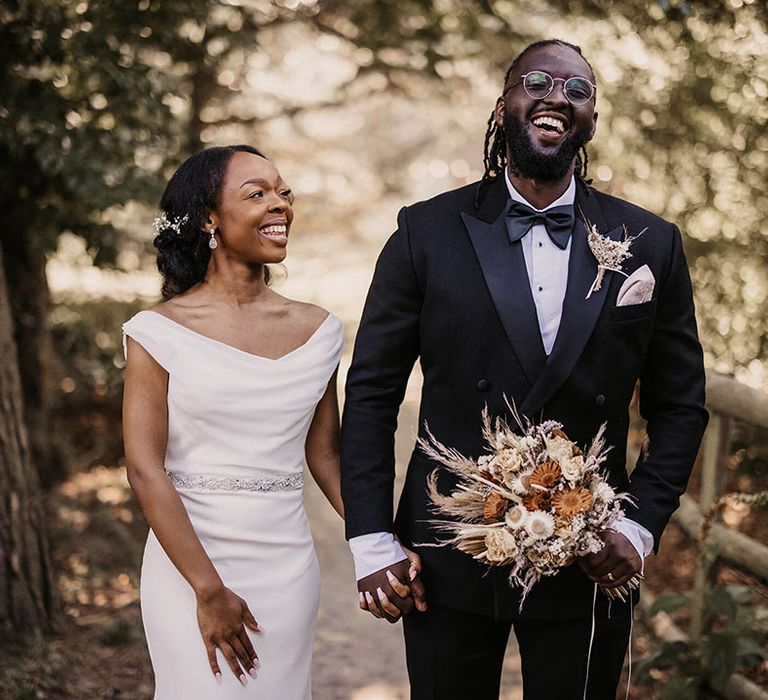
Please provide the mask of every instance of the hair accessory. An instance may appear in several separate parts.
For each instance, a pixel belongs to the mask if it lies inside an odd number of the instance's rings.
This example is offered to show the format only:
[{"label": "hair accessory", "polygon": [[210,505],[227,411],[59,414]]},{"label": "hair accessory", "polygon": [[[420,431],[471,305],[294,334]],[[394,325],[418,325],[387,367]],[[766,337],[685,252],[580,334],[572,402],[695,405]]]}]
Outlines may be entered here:
[{"label": "hair accessory", "polygon": [[215,238],[216,228],[212,227],[209,233],[210,233],[210,239],[208,243],[210,249],[212,250],[218,247],[218,244]]},{"label": "hair accessory", "polygon": [[160,234],[162,230],[170,228],[178,235],[182,235],[182,226],[188,221],[189,216],[185,214],[185,216],[168,218],[166,212],[162,211],[159,216],[154,219],[153,224],[153,228],[156,234]]}]

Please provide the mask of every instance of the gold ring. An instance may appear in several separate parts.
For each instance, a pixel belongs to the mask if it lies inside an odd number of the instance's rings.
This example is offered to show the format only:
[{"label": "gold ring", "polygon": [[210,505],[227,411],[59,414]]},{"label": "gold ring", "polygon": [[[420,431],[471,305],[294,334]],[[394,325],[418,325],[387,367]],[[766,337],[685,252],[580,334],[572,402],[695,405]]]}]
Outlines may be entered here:
[{"label": "gold ring", "polygon": [[608,580],[612,582],[614,581],[614,577],[612,573],[610,571],[607,575]]}]

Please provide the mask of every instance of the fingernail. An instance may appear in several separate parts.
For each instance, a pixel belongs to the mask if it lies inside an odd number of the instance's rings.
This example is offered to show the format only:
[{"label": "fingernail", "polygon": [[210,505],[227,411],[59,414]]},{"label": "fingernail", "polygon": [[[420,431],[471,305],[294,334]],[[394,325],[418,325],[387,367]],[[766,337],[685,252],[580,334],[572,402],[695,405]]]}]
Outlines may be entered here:
[{"label": "fingernail", "polygon": [[253,663],[256,669],[260,669],[261,667],[261,663],[260,661],[257,657],[253,659]]},{"label": "fingernail", "polygon": [[242,673],[239,677],[239,680],[243,686],[247,685],[248,682],[246,676],[243,674]]},{"label": "fingernail", "polygon": [[414,581],[418,574],[418,573],[415,569],[413,570],[411,570],[409,575],[410,581]]},{"label": "fingernail", "polygon": [[256,678],[257,676],[257,670],[254,666],[253,668],[249,669],[249,674],[252,678]]},{"label": "fingernail", "polygon": [[222,677],[221,673],[219,672],[218,671],[215,675],[216,681],[219,683],[221,683]]},{"label": "fingernail", "polygon": [[384,600],[384,593],[381,587],[378,587],[377,590],[377,594],[380,601],[383,602]]},{"label": "fingernail", "polygon": [[366,591],[365,593],[365,597],[366,601],[370,604],[373,604],[374,600],[373,597],[370,592]]},{"label": "fingernail", "polygon": [[364,592],[359,592],[359,600],[361,604],[364,604],[365,602],[365,597],[363,593]]},{"label": "fingernail", "polygon": [[390,583],[394,585],[394,584],[399,583],[398,579],[388,570],[387,569],[386,575]]}]

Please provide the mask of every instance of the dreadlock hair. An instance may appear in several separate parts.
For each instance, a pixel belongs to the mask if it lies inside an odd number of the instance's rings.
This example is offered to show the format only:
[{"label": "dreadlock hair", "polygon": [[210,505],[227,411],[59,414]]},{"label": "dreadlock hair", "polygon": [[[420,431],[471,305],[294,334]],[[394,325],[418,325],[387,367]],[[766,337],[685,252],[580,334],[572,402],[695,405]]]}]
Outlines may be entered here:
[{"label": "dreadlock hair", "polygon": [[[504,171],[507,161],[507,144],[505,131],[503,126],[497,124],[495,116],[495,110],[493,110],[488,120],[484,141],[484,154],[483,158],[484,172],[475,199],[475,208],[479,207],[486,190]],[[567,47],[578,53],[592,70],[591,66],[583,55],[580,47],[565,41],[557,39],[545,39],[530,44],[515,58],[505,74],[504,83],[505,90],[510,77],[514,74],[523,58],[532,51],[544,46],[557,45]],[[589,184],[587,180],[588,172],[588,157],[586,146],[582,146],[576,157],[575,175]]]}]

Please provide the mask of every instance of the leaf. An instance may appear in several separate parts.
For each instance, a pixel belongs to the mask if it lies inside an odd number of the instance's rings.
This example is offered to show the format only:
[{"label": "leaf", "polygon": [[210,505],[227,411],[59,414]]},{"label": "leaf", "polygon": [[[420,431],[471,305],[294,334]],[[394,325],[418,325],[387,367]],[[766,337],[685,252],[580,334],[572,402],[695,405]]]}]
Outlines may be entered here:
[{"label": "leaf", "polygon": [[715,586],[712,590],[707,600],[706,607],[708,612],[712,615],[724,615],[730,622],[736,618],[738,611],[737,603],[725,586]]},{"label": "leaf", "polygon": [[737,638],[732,634],[713,634],[703,643],[704,659],[709,678],[714,688],[722,688],[738,666],[737,649]]},{"label": "leaf", "polygon": [[698,691],[696,678],[691,677],[685,677],[681,678],[677,677],[670,680],[666,685],[660,696],[660,700],[697,700]]},{"label": "leaf", "polygon": [[765,658],[764,650],[754,639],[744,636],[736,638],[736,653],[739,664],[749,668],[759,665]]},{"label": "leaf", "polygon": [[676,669],[690,672],[697,667],[696,658],[691,643],[684,641],[673,641],[671,642],[663,642],[656,652],[639,660],[634,666],[633,677],[640,682],[646,680],[650,670],[655,668],[662,670]]},{"label": "leaf", "polygon": [[652,617],[661,612],[672,613],[690,603],[690,596],[679,592],[672,592],[659,595],[654,602],[650,609],[649,614]]}]

